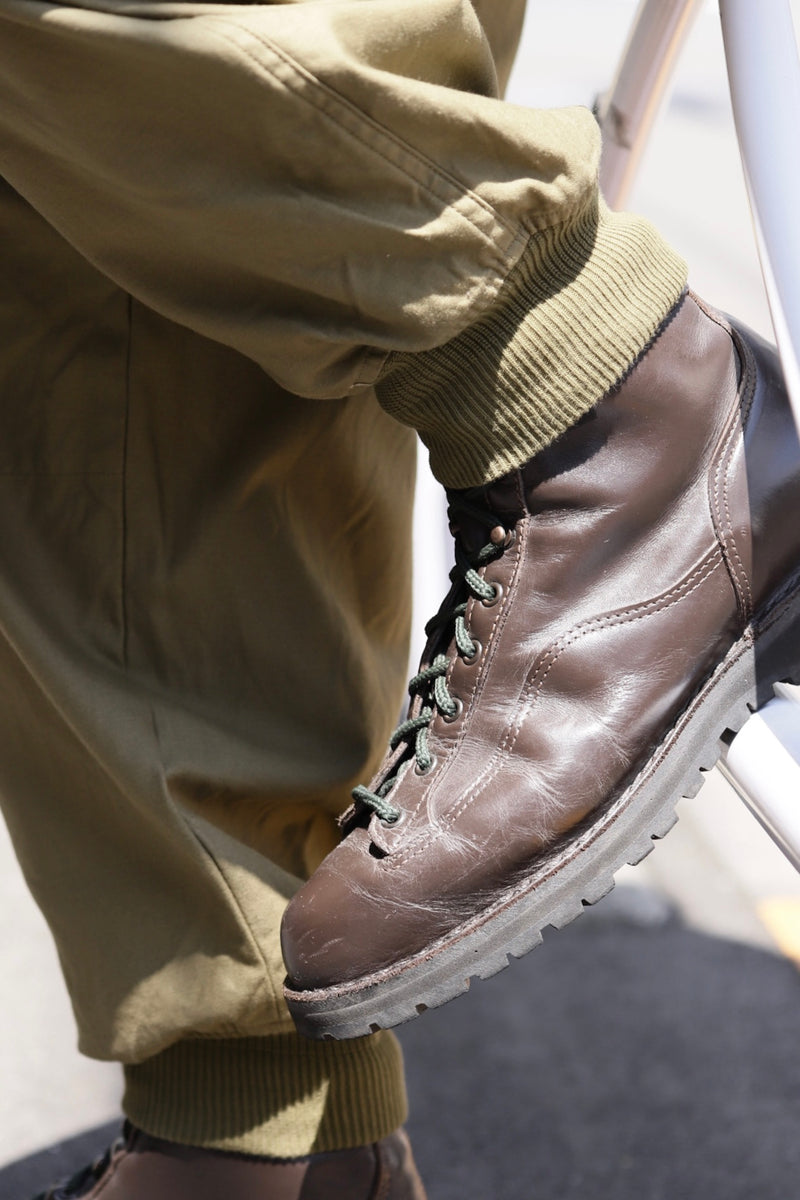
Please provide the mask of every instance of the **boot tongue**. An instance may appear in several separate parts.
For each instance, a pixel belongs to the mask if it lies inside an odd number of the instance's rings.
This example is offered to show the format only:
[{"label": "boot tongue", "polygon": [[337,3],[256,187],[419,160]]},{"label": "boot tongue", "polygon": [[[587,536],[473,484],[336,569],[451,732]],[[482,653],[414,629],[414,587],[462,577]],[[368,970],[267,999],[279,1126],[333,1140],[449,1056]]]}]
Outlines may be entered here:
[{"label": "boot tongue", "polygon": [[[472,556],[488,543],[502,544],[526,511],[523,489],[519,471],[514,471],[483,487],[461,490],[447,489],[451,531],[460,541],[468,556]],[[487,515],[478,517],[476,510]]]}]

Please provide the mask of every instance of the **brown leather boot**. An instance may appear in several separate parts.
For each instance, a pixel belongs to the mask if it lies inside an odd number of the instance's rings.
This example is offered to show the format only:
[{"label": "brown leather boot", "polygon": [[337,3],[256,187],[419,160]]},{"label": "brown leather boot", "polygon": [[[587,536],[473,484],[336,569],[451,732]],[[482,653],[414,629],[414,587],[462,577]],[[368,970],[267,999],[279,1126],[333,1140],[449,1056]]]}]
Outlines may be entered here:
[{"label": "brown leather boot", "polygon": [[425,1193],[414,1164],[407,1136],[402,1129],[372,1145],[283,1161],[200,1149],[159,1140],[127,1125],[122,1136],[100,1160],[80,1172],[67,1183],[43,1194],[35,1200],[116,1200],[322,1200],[425,1200]]},{"label": "brown leather boot", "polygon": [[685,299],[623,384],[564,436],[521,468],[486,487],[449,495],[458,556],[453,589],[432,624],[420,674],[411,682],[411,710],[372,786],[358,789],[344,839],[290,903],[283,926],[288,1003],[302,1033],[346,1038],[403,1021],[466,990],[470,976],[488,977],[539,943],[544,925],[562,926],[611,888],[617,867],[641,859],[672,824],[677,797],[694,793],[718,755],[720,736],[741,726],[751,707],[767,701],[778,678],[800,682],[800,449],[774,352],[755,335],[736,329],[691,296]]}]

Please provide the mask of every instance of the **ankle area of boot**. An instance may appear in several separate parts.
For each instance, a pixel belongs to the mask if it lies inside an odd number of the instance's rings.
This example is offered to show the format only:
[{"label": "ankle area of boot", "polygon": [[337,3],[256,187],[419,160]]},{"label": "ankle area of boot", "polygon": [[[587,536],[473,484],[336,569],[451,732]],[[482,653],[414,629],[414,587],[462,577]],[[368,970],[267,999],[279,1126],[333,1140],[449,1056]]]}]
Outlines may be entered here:
[{"label": "ankle area of boot", "polygon": [[[596,491],[598,477],[592,469],[596,460],[603,459],[604,479],[613,483],[615,505],[624,493],[654,494],[661,477],[673,495],[682,471],[688,480],[701,469],[704,456],[716,442],[727,418],[741,368],[727,322],[702,302],[693,292],[687,292],[673,309],[652,340],[618,384],[568,430],[518,468],[476,490],[448,490],[455,531],[471,550],[480,536],[474,522],[458,516],[465,504],[480,503],[498,518],[498,526],[508,532],[525,516],[576,504],[602,505],[610,499]],[[620,470],[612,469],[616,457]]]}]

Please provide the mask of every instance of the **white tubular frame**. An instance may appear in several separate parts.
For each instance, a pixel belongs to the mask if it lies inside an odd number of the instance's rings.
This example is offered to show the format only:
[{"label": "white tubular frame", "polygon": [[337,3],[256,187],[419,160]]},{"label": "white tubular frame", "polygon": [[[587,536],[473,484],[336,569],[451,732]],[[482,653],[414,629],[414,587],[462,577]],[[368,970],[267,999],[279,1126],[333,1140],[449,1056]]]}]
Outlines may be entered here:
[{"label": "white tubular frame", "polygon": [[800,66],[789,0],[719,0],[733,111],[764,280],[777,342],[798,428],[800,424],[800,225],[797,218],[800,189]]},{"label": "white tubular frame", "polygon": [[601,170],[601,190],[611,207],[621,209],[626,203],[651,129],[666,94],[676,61],[702,0],[643,0],[636,14],[616,75],[609,91],[598,101],[597,114],[603,137],[603,152]]},{"label": "white tubular frame", "polygon": [[[772,318],[795,419],[800,432],[800,225],[796,207],[800,193],[800,67],[789,0],[719,0],[732,104],[760,260]],[[642,0],[612,89],[597,107],[604,140],[601,185],[609,204],[620,208],[629,192],[651,125],[660,105],[681,46],[699,6],[698,0]],[[794,865],[800,870],[800,689],[776,685],[778,696],[749,720],[731,743],[721,769],[731,784]],[[800,520],[800,514],[786,513],[786,520]]]},{"label": "white tubular frame", "polygon": [[720,762],[720,770],[795,867],[800,871],[800,707],[795,694],[778,683],[775,688],[777,697],[749,719],[731,743],[726,759]]}]

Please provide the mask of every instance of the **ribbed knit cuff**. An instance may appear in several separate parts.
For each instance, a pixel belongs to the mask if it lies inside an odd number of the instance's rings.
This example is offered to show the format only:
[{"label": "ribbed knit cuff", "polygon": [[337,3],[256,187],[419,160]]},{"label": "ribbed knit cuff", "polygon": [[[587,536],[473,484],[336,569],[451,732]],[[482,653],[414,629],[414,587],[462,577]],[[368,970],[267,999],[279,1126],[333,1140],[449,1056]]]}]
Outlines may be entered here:
[{"label": "ribbed knit cuff", "polygon": [[257,1155],[286,1158],[368,1144],[388,1135],[406,1120],[407,1108],[402,1055],[397,1039],[389,1031],[346,1042],[312,1042],[292,1033],[261,1038],[185,1040],[138,1065],[125,1065],[124,1113],[136,1127],[154,1136],[184,1144]]},{"label": "ribbed knit cuff", "polygon": [[620,381],[681,295],[686,283],[686,264],[642,217],[613,213],[600,201],[591,205],[575,220],[534,235],[506,281],[492,309],[456,337],[441,346],[418,354],[398,353],[390,357],[376,386],[379,402],[392,417],[415,428],[429,448],[433,473],[446,486],[460,488],[484,484],[523,464],[583,416]]}]

